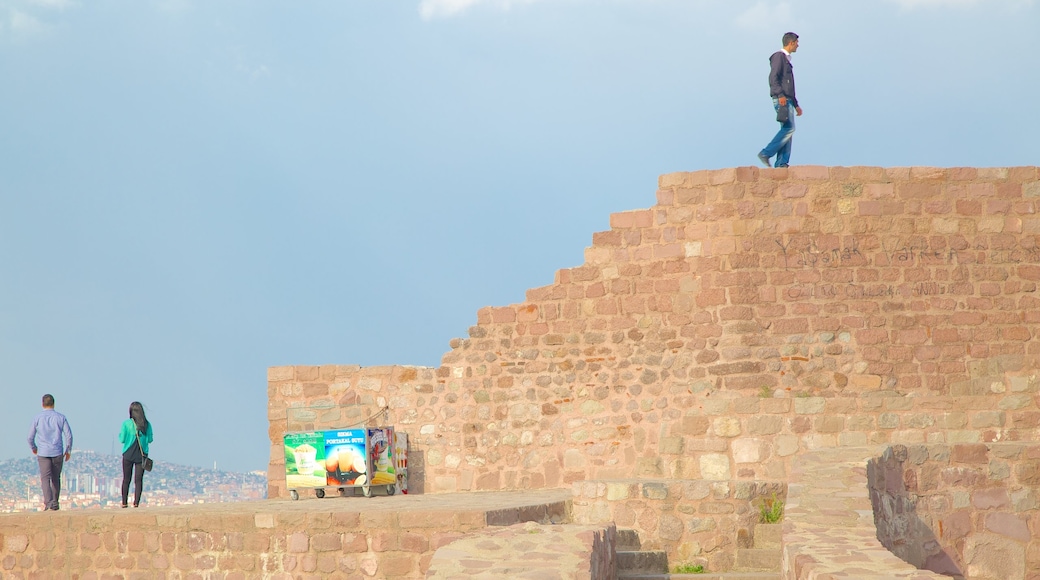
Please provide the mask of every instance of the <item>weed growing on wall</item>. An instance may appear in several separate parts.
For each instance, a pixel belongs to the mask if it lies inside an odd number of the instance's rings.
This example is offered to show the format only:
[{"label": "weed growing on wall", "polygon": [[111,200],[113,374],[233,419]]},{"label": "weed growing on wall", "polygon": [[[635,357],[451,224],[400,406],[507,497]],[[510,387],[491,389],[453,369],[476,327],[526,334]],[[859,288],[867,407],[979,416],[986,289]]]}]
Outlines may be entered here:
[{"label": "weed growing on wall", "polygon": [[760,507],[760,523],[769,524],[779,523],[783,519],[784,507],[784,502],[777,497],[775,492],[770,499],[765,499]]}]

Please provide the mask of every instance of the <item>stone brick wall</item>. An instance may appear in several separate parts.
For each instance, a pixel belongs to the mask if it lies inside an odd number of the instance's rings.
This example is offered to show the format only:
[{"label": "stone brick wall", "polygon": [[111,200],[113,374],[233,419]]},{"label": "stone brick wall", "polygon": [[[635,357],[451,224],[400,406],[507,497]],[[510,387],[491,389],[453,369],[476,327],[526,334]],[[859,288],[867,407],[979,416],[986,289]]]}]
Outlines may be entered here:
[{"label": "stone brick wall", "polygon": [[868,480],[879,540],[900,558],[922,569],[975,579],[992,578],[1022,580],[1040,575],[1040,542],[1034,532],[1040,528],[1040,444],[989,443],[980,444],[892,446],[868,464]]},{"label": "stone brick wall", "polygon": [[[448,524],[426,529],[417,527],[405,532],[387,522],[383,532],[372,534],[354,513],[352,522],[332,514],[312,514],[266,519],[262,516],[210,517],[200,512],[162,523],[162,514],[119,517],[71,514],[26,520],[24,530],[13,529],[10,520],[5,517],[0,566],[0,577],[72,578],[75,572],[81,580],[122,577],[215,578],[237,578],[258,577],[283,578],[322,577],[333,572],[361,577],[366,569],[381,577],[419,577],[420,557],[432,557],[432,550],[463,535]],[[369,539],[375,542],[375,549],[370,551]]]},{"label": "stone brick wall", "polygon": [[980,442],[1033,439],[1040,416],[1035,400],[1040,273],[1040,180],[1037,168],[811,167],[761,170],[749,167],[661,176],[655,207],[611,215],[611,230],[594,234],[584,265],[559,271],[553,284],[528,291],[525,303],[481,309],[466,338],[453,340],[439,368],[318,366],[277,367],[269,370],[270,497],[285,496],[281,436],[287,430],[342,427],[386,409],[379,419],[409,432],[413,451],[413,483],[424,492],[557,487],[588,479],[651,478],[784,480],[790,458],[803,450],[835,445]]},{"label": "stone brick wall", "polygon": [[567,513],[566,494],[544,495],[518,507],[498,496],[471,501],[437,508],[399,501],[314,499],[300,502],[252,502],[165,507],[136,510],[78,510],[0,515],[0,580],[30,578],[43,580],[72,578],[82,580],[165,578],[173,580],[266,578],[278,580],[363,579],[422,579],[437,549],[489,526],[508,526],[527,521],[550,523],[565,521]]},{"label": "stone brick wall", "polygon": [[665,550],[674,562],[699,564],[712,571],[728,570],[733,567],[737,547],[748,548],[753,542],[755,527],[760,518],[760,508],[764,500],[786,500],[786,485],[778,483],[716,481],[638,480],[586,481],[573,484],[572,517],[576,523],[614,522],[618,528],[633,530],[640,536],[642,550]]},{"label": "stone brick wall", "polygon": [[[476,422],[445,429],[442,419],[468,415],[491,417],[496,413],[508,414],[514,405],[489,401],[467,407],[456,405],[461,397],[433,379],[432,369],[331,367],[283,367],[270,370],[271,374],[313,376],[309,382],[285,379],[273,382],[270,390],[280,392],[281,409],[271,405],[272,459],[269,474],[269,496],[286,497],[281,437],[285,430],[309,430],[340,427],[379,413],[386,405],[390,408],[379,418],[409,433],[412,492],[541,488],[568,486],[577,481],[643,478],[784,480],[790,459],[801,451],[823,447],[890,443],[960,443],[1035,439],[1040,416],[1036,398],[1039,383],[1031,376],[1008,375],[997,381],[990,377],[987,387],[998,392],[985,396],[895,396],[889,393],[836,396],[763,397],[721,392],[680,410],[674,422],[659,421],[656,430],[634,425],[633,436],[597,443],[575,444],[546,432],[535,438],[536,427],[512,433],[507,426],[483,437],[497,442],[488,454],[475,453],[476,436],[463,431],[480,427]],[[635,447],[617,460],[603,459],[596,454],[615,453],[623,442]],[[586,421],[579,406],[565,405],[574,424]]]}]

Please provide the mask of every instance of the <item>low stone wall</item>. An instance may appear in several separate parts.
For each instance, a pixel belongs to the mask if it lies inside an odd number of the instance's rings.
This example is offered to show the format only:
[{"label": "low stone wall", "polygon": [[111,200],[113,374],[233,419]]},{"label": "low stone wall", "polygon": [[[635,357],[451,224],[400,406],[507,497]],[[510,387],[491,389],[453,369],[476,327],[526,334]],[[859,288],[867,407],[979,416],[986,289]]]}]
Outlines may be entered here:
[{"label": "low stone wall", "polygon": [[868,479],[879,540],[895,554],[916,567],[954,576],[961,575],[974,580],[981,579],[1023,580],[1040,576],[1040,544],[1034,531],[1040,529],[1040,444],[990,443],[981,444],[893,446],[869,462]]},{"label": "low stone wall", "polygon": [[561,525],[549,526],[525,523],[474,533],[438,549],[434,555],[426,576],[426,580],[450,580],[465,578],[496,580],[510,578],[534,578],[578,580],[601,580],[614,578],[616,574],[616,530],[613,525],[599,526]]},{"label": "low stone wall", "polygon": [[495,493],[456,495],[355,498],[337,498],[168,507],[133,510],[76,510],[0,516],[0,579],[17,578],[99,580],[105,578],[229,579],[316,580],[331,578],[354,580],[423,578],[436,549],[489,526],[535,521],[545,523],[567,521],[567,494],[558,490],[521,494]]},{"label": "low stone wall", "polygon": [[[614,522],[619,529],[631,529],[638,532],[643,550],[661,550],[667,552],[670,562],[700,564],[709,570],[732,570],[737,548],[750,546],[759,514],[759,508],[763,501],[775,497],[782,501],[786,498],[786,484],[737,481],[622,480],[618,481],[586,481],[573,484],[572,517],[576,523],[588,524]],[[741,538],[746,539],[745,545],[739,546]]]}]

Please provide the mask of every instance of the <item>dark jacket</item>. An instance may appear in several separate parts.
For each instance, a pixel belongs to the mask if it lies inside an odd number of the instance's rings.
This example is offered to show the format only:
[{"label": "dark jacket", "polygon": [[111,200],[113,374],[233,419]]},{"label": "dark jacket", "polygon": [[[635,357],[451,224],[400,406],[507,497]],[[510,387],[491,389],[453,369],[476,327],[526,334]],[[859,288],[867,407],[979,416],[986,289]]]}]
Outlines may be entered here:
[{"label": "dark jacket", "polygon": [[778,51],[770,56],[770,71],[769,76],[770,96],[776,98],[783,96],[789,99],[790,103],[796,107],[799,106],[796,96],[795,89],[795,82],[793,72],[793,68],[786,53],[782,51]]}]

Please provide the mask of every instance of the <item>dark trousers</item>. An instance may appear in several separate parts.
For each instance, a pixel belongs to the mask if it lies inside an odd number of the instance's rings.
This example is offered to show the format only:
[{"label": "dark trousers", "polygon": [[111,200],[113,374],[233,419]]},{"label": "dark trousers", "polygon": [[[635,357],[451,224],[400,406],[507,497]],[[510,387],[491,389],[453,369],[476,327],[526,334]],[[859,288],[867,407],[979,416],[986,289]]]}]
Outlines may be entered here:
[{"label": "dark trousers", "polygon": [[45,457],[37,456],[39,466],[43,499],[45,505],[45,509],[54,510],[59,509],[59,499],[61,487],[60,481],[60,477],[63,465],[64,457],[60,455],[56,457]]},{"label": "dark trousers", "polygon": [[144,477],[143,463],[136,463],[125,458],[122,459],[123,477],[121,491],[122,505],[127,505],[128,499],[131,476],[132,473],[135,487],[134,500],[134,507],[140,504],[143,486],[143,475]]}]

